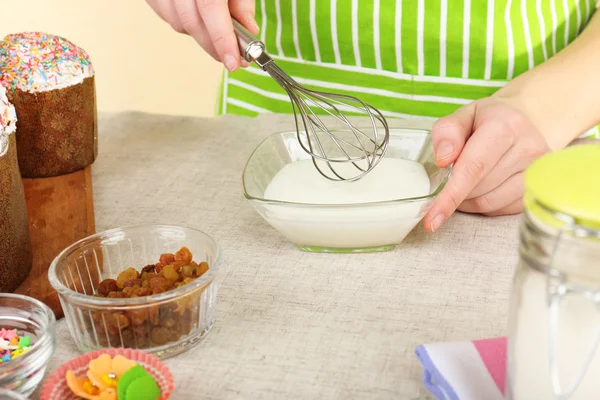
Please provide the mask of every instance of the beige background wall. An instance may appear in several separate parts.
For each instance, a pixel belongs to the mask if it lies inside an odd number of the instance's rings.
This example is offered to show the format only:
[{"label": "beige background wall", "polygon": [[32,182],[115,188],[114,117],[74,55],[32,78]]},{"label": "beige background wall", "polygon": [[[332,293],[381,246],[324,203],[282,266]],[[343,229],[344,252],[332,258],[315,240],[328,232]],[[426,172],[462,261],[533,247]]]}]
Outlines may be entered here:
[{"label": "beige background wall", "polygon": [[137,110],[151,112],[184,115],[213,116],[221,71],[220,65],[202,51],[191,38],[174,32],[170,27],[156,16],[143,0],[0,0],[0,36],[27,30],[34,30],[61,35],[83,48],[89,53],[96,70],[99,109],[103,111]]}]

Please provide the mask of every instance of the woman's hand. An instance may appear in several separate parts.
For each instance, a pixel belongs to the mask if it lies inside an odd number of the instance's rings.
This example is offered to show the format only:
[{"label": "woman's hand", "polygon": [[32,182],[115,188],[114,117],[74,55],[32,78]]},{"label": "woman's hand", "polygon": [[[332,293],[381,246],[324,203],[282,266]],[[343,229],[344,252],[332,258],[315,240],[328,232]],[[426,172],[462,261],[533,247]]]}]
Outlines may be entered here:
[{"label": "woman's hand", "polygon": [[231,17],[232,15],[253,34],[257,34],[259,29],[255,19],[255,0],[146,0],[153,10],[177,32],[188,34],[194,38],[202,48],[218,61],[222,62],[229,71],[234,71],[241,65],[247,65],[246,61],[241,58],[237,39],[234,32]]},{"label": "woman's hand", "polygon": [[437,165],[445,166],[455,161],[453,173],[446,187],[434,203],[424,220],[425,228],[434,232],[455,210],[490,215],[514,214],[522,211],[523,171],[537,158],[550,151],[563,148],[578,136],[600,123],[600,91],[596,89],[600,84],[597,66],[600,62],[600,12],[596,12],[580,36],[562,51],[542,64],[519,76],[490,97],[475,102],[436,122],[432,133]]},{"label": "woman's hand", "polygon": [[425,228],[431,232],[436,231],[455,210],[471,213],[479,213],[487,215],[502,215],[522,212],[523,172],[535,159],[550,151],[545,140],[527,116],[520,111],[521,107],[509,98],[496,97],[492,96],[466,105],[453,114],[436,121],[432,131],[432,138],[437,166],[445,167],[454,162],[453,172],[446,186],[434,203],[424,219]]}]

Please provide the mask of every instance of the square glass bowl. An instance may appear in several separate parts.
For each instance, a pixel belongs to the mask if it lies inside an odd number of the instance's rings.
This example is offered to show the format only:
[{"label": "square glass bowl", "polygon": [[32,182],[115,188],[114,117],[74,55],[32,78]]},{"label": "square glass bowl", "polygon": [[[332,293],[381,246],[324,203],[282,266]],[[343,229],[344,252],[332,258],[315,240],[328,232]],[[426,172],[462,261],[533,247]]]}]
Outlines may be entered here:
[{"label": "square glass bowl", "polygon": [[[221,261],[221,250],[217,243],[203,232],[186,227],[163,225],[141,225],[115,229],[96,234],[75,243],[59,254],[52,263],[49,270],[49,280],[54,289],[58,292],[71,335],[79,349],[85,353],[96,349],[122,347],[142,350],[164,359],[183,352],[197,344],[209,331],[214,324],[216,296],[216,277]],[[134,298],[114,298],[94,297],[99,282],[109,278],[116,279],[119,273],[131,266],[139,272],[143,266],[157,263],[162,253],[174,253],[184,246],[189,249],[197,263],[205,261],[209,264],[209,270],[193,281],[173,290],[153,295]]]},{"label": "square glass bowl", "polygon": [[[390,250],[400,243],[421,220],[438,194],[442,191],[451,173],[451,168],[438,168],[435,163],[430,133],[426,130],[399,128],[391,128],[389,143],[385,157],[406,159],[416,161],[424,166],[430,181],[430,191],[426,196],[357,204],[310,204],[281,201],[265,198],[265,190],[277,173],[289,163],[310,159],[309,155],[300,147],[295,131],[273,134],[263,141],[250,156],[243,173],[243,185],[244,195],[267,222],[301,250],[315,252],[373,252]],[[351,132],[337,132],[351,142],[356,140]],[[333,145],[330,140],[322,140],[325,145]],[[340,181],[339,185],[348,184]]]}]

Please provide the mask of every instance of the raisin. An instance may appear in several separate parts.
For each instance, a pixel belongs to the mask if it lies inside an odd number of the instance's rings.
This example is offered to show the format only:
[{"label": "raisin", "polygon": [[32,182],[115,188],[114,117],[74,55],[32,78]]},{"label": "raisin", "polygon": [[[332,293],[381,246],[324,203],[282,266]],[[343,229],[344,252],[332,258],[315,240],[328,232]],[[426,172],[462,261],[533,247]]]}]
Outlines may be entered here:
[{"label": "raisin", "polygon": [[163,274],[164,278],[168,279],[173,282],[176,282],[179,278],[179,277],[173,266],[169,265],[168,265],[164,267],[162,271],[162,276]]},{"label": "raisin", "polygon": [[141,274],[141,278],[143,282],[149,280],[151,277],[158,276],[158,274],[153,272],[145,272]]},{"label": "raisin", "polygon": [[184,278],[183,282],[182,280],[183,285],[193,282],[196,279],[194,278]]},{"label": "raisin", "polygon": [[173,337],[174,336],[172,331],[166,328],[162,327],[156,327],[152,329],[151,334],[151,341],[157,345],[163,345],[171,341],[172,341]]},{"label": "raisin", "polygon": [[156,266],[152,264],[150,264],[146,266],[141,270],[142,273],[147,272],[145,273],[151,272],[155,272],[155,268]]},{"label": "raisin", "polygon": [[112,343],[120,343],[120,339],[118,337],[119,331],[118,327],[111,325],[113,324],[107,323],[105,328],[105,332],[110,336],[110,339]]},{"label": "raisin", "polygon": [[164,277],[158,276],[157,277],[153,277],[149,280],[150,288],[154,289],[158,289],[162,292],[166,291],[170,289],[174,286],[174,283],[170,280]]},{"label": "raisin", "polygon": [[149,318],[148,311],[144,309],[140,309],[140,310],[129,311],[128,316],[131,321],[132,325],[135,327],[143,325],[148,319]]},{"label": "raisin", "polygon": [[126,348],[136,348],[136,342],[134,334],[131,329],[126,329],[121,331],[122,345]]},{"label": "raisin", "polygon": [[118,288],[122,289],[124,286],[125,282],[136,279],[138,279],[138,273],[134,268],[130,267],[119,273],[119,274],[116,281]]},{"label": "raisin", "polygon": [[152,292],[150,288],[149,287],[145,288],[144,287],[134,290],[134,294],[139,297],[148,296],[152,294]]},{"label": "raisin", "polygon": [[195,273],[197,277],[201,276],[209,270],[209,266],[208,263],[204,262],[201,262],[196,269]]},{"label": "raisin", "polygon": [[182,273],[182,277],[187,278],[189,278],[193,276],[194,271],[194,267],[190,266],[192,265],[188,265],[183,267],[181,273]]},{"label": "raisin", "polygon": [[98,293],[104,296],[108,296],[109,292],[114,292],[118,290],[117,281],[113,279],[106,279],[99,283],[99,284],[97,288]]},{"label": "raisin", "polygon": [[181,270],[181,268],[188,264],[182,261],[176,261],[171,264],[170,264],[174,269],[175,271],[179,273]]},{"label": "raisin", "polygon": [[171,329],[176,326],[178,322],[178,315],[174,311],[173,307],[169,306],[165,307],[161,307],[159,313],[160,326]]},{"label": "raisin", "polygon": [[100,311],[96,311],[92,314],[92,318],[94,322],[98,323],[102,323],[103,319],[103,313]]},{"label": "raisin", "polygon": [[135,337],[137,348],[140,349],[146,348],[151,346],[148,330],[144,327],[136,327],[138,328],[133,328],[133,333]]},{"label": "raisin", "polygon": [[122,330],[130,326],[130,322],[126,315],[122,313],[114,313],[110,315],[109,320],[110,324],[114,327],[118,329]]},{"label": "raisin", "polygon": [[127,281],[123,284],[123,288],[129,287],[133,287],[137,285],[137,286],[141,287],[142,283],[142,280],[140,279],[134,279]]},{"label": "raisin", "polygon": [[187,247],[183,247],[178,251],[176,252],[175,257],[175,261],[183,261],[187,266],[192,260],[192,254],[188,248]]},{"label": "raisin", "polygon": [[168,265],[175,261],[176,259],[175,255],[171,253],[163,253],[165,254],[161,254],[159,258],[160,263],[164,265]]}]

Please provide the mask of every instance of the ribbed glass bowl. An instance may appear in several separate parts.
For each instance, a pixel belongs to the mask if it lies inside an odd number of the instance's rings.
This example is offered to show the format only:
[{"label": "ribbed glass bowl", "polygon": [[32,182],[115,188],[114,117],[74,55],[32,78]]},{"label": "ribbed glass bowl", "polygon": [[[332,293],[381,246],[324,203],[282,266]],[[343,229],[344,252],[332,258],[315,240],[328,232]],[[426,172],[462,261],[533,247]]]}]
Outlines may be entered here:
[{"label": "ribbed glass bowl", "polygon": [[[400,243],[421,220],[445,185],[451,173],[451,167],[441,168],[435,165],[431,136],[427,130],[403,128],[391,128],[389,143],[385,157],[412,160],[422,164],[429,178],[430,184],[429,193],[423,196],[357,204],[305,204],[266,198],[265,192],[269,184],[281,169],[293,162],[310,159],[309,155],[301,148],[296,136],[296,132],[284,132],[271,135],[258,146],[250,157],[243,172],[243,187],[245,196],[265,220],[301,250],[315,252],[373,252],[390,250]],[[335,132],[351,143],[355,139],[352,132]],[[330,140],[321,140],[326,144],[332,145]]]},{"label": "ribbed glass bowl", "polygon": [[[214,323],[217,285],[216,280],[221,261],[221,251],[219,245],[205,233],[187,227],[164,225],[140,225],[115,229],[96,234],[73,244],[58,255],[50,266],[49,275],[50,283],[58,293],[72,337],[82,352],[117,347],[139,349],[164,359],[185,351],[197,344],[210,330]],[[184,246],[189,249],[197,263],[204,261],[209,264],[210,270],[192,282],[178,288],[159,294],[134,298],[112,298],[94,297],[99,281],[110,278],[115,279],[122,270],[132,267],[139,271],[144,266],[157,263],[161,253],[174,253]]]},{"label": "ribbed glass bowl", "polygon": [[43,378],[50,358],[54,353],[56,346],[56,340],[55,336],[56,324],[55,316],[49,307],[37,300],[26,296],[6,293],[0,293],[0,328],[9,329],[15,329],[31,337],[32,345],[29,351],[14,359],[0,364],[0,389],[6,390],[5,394],[0,391],[0,398],[11,398],[9,391],[15,392],[26,397],[33,393]]}]

